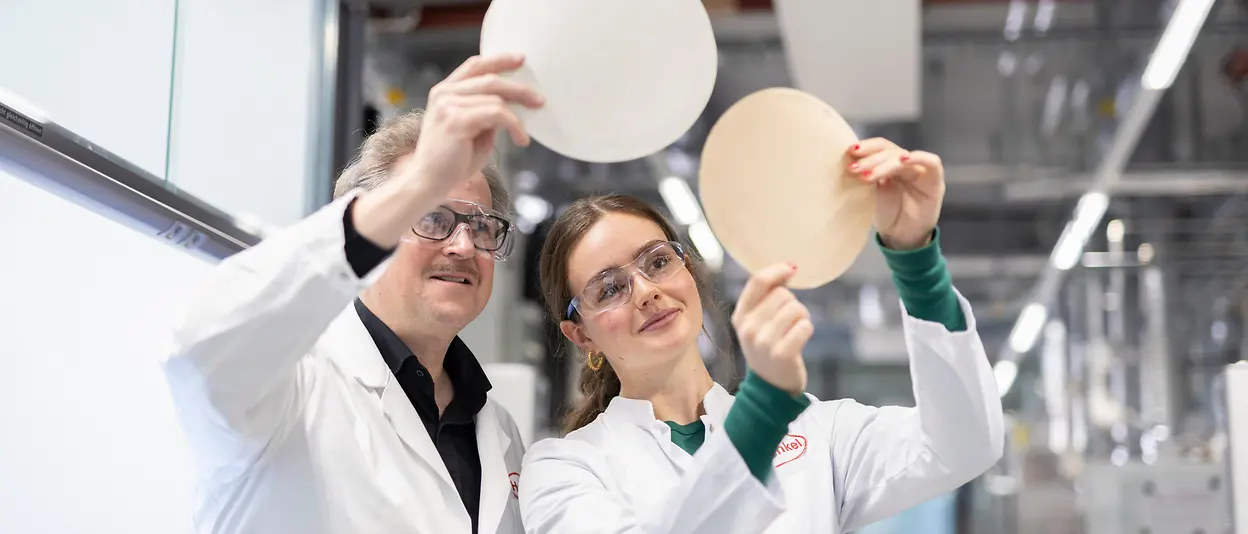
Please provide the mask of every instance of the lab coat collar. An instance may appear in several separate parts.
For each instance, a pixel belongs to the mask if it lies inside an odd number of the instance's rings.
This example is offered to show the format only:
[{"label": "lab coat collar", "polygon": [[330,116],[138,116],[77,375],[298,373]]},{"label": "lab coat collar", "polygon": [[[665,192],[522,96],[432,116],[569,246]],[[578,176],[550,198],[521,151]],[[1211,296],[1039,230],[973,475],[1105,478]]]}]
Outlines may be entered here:
[{"label": "lab coat collar", "polygon": [[333,347],[332,360],[343,372],[354,377],[358,383],[376,396],[387,419],[404,444],[422,458],[436,473],[445,484],[444,488],[454,489],[454,483],[433,442],[429,437],[421,419],[382,357],[377,347],[353,306],[347,306],[326,331],[322,343],[329,347]]},{"label": "lab coat collar", "polygon": [[[409,398],[430,415],[437,413],[432,375],[392,329],[366,306],[358,297],[354,302],[355,310],[389,369],[402,384]],[[447,420],[463,423],[470,421],[484,406],[492,386],[486,373],[471,350],[458,336],[454,336],[444,355],[442,366],[447,376],[454,385],[455,397],[443,416]],[[427,377],[419,378],[401,374],[401,368],[407,373],[423,370]]]},{"label": "lab coat collar", "polygon": [[323,341],[329,346],[339,348],[333,352],[333,362],[346,373],[354,377],[362,386],[379,391],[387,387],[393,379],[393,375],[387,366],[371,336],[362,322],[354,306],[348,306],[331,324],[325,333]]},{"label": "lab coat collar", "polygon": [[[652,403],[646,400],[625,398],[617,395],[610,403],[605,411],[605,416],[619,421],[633,424],[647,428],[667,427],[663,424],[655,425],[658,420],[654,413]],[[723,421],[735,398],[716,382],[703,397],[703,407],[706,412],[703,421],[718,427]]]}]

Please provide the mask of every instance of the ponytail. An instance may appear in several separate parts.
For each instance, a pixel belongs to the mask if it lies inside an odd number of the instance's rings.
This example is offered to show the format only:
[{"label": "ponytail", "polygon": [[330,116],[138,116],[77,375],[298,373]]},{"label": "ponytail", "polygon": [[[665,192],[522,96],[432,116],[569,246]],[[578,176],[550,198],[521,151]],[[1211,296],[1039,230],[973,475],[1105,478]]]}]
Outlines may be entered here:
[{"label": "ponytail", "polygon": [[582,401],[573,410],[569,412],[565,420],[565,431],[570,432],[586,426],[594,421],[598,415],[604,412],[607,406],[613,398],[619,395],[621,387],[619,379],[610,363],[604,356],[600,356],[603,363],[599,369],[595,370],[587,365],[583,365],[579,382],[579,390],[583,397]]}]

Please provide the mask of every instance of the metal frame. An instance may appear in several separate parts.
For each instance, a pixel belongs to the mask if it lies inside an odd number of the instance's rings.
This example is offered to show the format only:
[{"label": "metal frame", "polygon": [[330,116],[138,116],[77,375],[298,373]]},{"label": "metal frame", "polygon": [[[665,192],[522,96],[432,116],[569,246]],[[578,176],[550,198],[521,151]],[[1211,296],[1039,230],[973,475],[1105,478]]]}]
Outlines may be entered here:
[{"label": "metal frame", "polygon": [[248,230],[232,217],[190,196],[167,187],[165,181],[131,164],[50,121],[40,122],[20,114],[16,109],[0,101],[0,165],[18,168],[20,177],[91,210],[105,215],[159,240],[210,260],[222,259],[258,243],[261,237]]},{"label": "metal frame", "polygon": [[311,213],[330,202],[335,178],[337,174],[335,146],[337,139],[335,124],[340,124],[337,114],[339,86],[341,82],[339,73],[340,55],[344,48],[341,38],[340,19],[343,15],[343,7],[338,0],[318,0],[319,16],[312,28],[315,40],[318,44],[317,57],[319,68],[312,81],[315,91],[309,115],[313,118],[308,134],[309,179],[312,185],[307,190],[305,213]]},{"label": "metal frame", "polygon": [[330,153],[330,172],[336,175],[344,170],[353,158],[358,148],[363,143],[363,127],[364,99],[362,93],[363,66],[366,44],[365,37],[367,13],[365,5],[355,0],[328,0],[337,4],[337,14],[334,21],[337,33],[334,72],[336,83],[333,102],[335,125]]}]

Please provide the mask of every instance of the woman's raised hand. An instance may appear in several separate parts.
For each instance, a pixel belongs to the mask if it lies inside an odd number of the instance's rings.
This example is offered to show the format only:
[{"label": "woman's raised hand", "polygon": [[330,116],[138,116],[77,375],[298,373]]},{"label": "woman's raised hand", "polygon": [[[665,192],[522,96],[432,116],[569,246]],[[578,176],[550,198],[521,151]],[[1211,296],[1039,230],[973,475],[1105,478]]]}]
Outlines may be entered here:
[{"label": "woman's raised hand", "polygon": [[796,395],[804,392],[807,384],[807,374],[801,351],[814,333],[808,310],[785,285],[796,272],[796,267],[789,264],[778,264],[765,269],[752,276],[744,288],[732,317],[732,323],[737,332],[748,368],[771,385]]}]

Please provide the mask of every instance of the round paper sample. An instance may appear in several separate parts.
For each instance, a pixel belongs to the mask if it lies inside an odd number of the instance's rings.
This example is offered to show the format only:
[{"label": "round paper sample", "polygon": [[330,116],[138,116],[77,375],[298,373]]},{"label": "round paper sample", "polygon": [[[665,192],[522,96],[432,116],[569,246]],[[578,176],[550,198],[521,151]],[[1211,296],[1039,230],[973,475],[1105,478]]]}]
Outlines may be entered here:
[{"label": "round paper sample", "polygon": [[799,267],[789,286],[798,289],[816,288],[837,278],[849,268],[866,244],[870,234],[875,205],[875,187],[848,173],[848,149],[859,140],[849,125],[836,111],[812,95],[790,88],[769,88],[749,95],[730,107],[712,128],[702,151],[699,181],[699,191],[707,221],[727,252],[751,273],[777,263],[790,262]]},{"label": "round paper sample", "polygon": [[527,84],[546,97],[546,104],[539,111],[513,106],[532,138],[559,154],[582,161],[605,163],[631,160],[650,155],[672,144],[695,123],[709,100],[717,74],[718,54],[709,19],[701,0],[493,0],[483,23],[480,46],[481,54],[524,53],[525,65],[510,76]]}]

